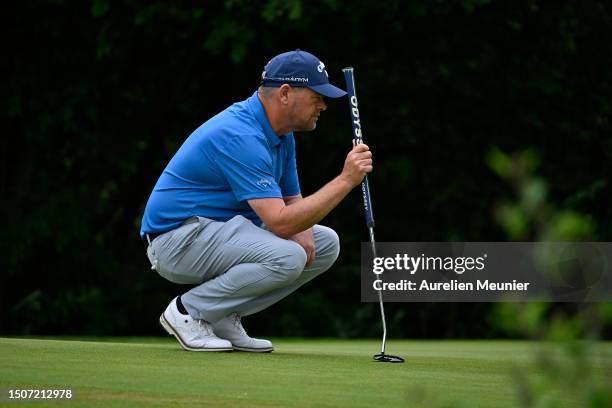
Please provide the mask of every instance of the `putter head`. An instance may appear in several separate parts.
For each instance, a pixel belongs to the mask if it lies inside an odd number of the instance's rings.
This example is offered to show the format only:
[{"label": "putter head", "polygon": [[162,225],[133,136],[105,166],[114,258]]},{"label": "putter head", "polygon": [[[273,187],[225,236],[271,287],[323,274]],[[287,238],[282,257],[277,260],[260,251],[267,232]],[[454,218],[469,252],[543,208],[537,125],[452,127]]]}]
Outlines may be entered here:
[{"label": "putter head", "polygon": [[378,362],[399,363],[403,363],[405,362],[404,358],[398,356],[383,354],[385,353],[380,353],[382,354],[377,354],[373,356],[373,359]]}]

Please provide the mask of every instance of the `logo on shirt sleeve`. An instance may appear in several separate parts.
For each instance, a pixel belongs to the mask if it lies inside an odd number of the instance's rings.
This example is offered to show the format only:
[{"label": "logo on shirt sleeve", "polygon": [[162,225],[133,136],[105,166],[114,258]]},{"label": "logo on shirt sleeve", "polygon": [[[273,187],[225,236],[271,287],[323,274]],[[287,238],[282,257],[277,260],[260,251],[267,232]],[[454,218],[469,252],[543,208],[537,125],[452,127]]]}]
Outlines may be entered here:
[{"label": "logo on shirt sleeve", "polygon": [[256,182],[257,185],[263,188],[268,188],[272,186],[272,181],[268,180],[269,179],[262,178]]}]

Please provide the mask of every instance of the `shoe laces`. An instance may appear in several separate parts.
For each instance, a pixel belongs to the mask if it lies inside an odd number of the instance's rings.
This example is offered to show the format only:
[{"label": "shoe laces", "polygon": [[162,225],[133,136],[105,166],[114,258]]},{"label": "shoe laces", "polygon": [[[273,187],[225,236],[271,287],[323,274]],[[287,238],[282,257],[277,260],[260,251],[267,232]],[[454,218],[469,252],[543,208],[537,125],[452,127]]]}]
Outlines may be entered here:
[{"label": "shoe laces", "polygon": [[197,334],[201,334],[205,336],[211,336],[213,333],[210,326],[208,322],[204,320],[199,320],[194,319],[194,323],[195,323],[192,327],[192,331]]},{"label": "shoe laces", "polygon": [[234,314],[232,317],[232,322],[235,328],[239,330],[242,334],[247,335],[246,331],[242,325],[241,322],[241,317],[239,314],[235,313]]}]

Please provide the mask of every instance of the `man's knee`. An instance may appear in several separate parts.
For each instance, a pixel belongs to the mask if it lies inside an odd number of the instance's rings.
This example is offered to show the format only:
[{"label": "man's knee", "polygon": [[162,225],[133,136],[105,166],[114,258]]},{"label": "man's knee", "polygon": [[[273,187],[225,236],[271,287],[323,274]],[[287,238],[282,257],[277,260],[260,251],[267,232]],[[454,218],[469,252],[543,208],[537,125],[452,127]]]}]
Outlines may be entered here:
[{"label": "man's knee", "polygon": [[340,248],[339,237],[337,233],[332,229],[328,227],[317,225],[317,233],[320,234],[320,239],[317,243],[316,254],[319,257],[324,257],[327,264],[330,265],[334,263],[339,256]]},{"label": "man's knee", "polygon": [[274,262],[274,268],[284,282],[293,282],[298,278],[304,269],[307,259],[306,251],[298,244],[292,241],[287,241],[279,250],[279,255]]}]

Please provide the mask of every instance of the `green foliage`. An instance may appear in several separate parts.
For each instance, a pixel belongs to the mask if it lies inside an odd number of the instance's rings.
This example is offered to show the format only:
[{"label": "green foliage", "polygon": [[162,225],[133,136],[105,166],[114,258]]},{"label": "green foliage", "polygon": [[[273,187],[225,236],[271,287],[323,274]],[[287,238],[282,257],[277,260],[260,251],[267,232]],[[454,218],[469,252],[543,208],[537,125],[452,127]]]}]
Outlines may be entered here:
[{"label": "green foliage", "polygon": [[594,222],[590,216],[571,211],[561,211],[552,218],[548,229],[543,234],[543,238],[549,240],[557,239],[561,240],[565,239],[584,240],[592,239],[593,233],[595,226]]},{"label": "green foliage", "polygon": [[477,7],[481,7],[486,5],[490,3],[492,1],[488,0],[465,0],[463,1],[463,5],[464,11],[468,14],[473,14],[476,10]]},{"label": "green foliage", "polygon": [[[608,407],[612,401],[612,392],[595,373],[593,361],[597,360],[595,340],[599,339],[609,317],[611,303],[576,305],[577,310],[572,313],[549,303],[504,303],[496,305],[492,317],[493,324],[510,334],[540,340],[543,344],[536,355],[537,375],[527,376],[516,370],[514,377],[521,405],[525,407],[561,406],[566,399],[579,401],[579,405],[586,407]],[[547,201],[545,181],[535,174],[537,157],[531,150],[510,156],[494,148],[487,156],[487,162],[494,171],[515,189],[515,202],[509,200],[499,205],[497,212],[498,221],[511,239],[525,240],[529,238],[539,241],[562,241],[593,240],[595,226],[590,216],[575,211],[559,210]],[[554,353],[547,347],[548,343],[559,344],[562,353]],[[545,249],[539,252],[540,262],[546,262],[549,253]],[[608,362],[604,369],[611,369]]]},{"label": "green foliage", "polygon": [[262,8],[261,14],[266,22],[271,23],[286,16],[290,22],[297,20],[302,16],[302,6],[303,8],[302,0],[269,0]]},{"label": "green foliage", "polygon": [[537,238],[546,241],[553,241],[592,240],[596,227],[591,216],[570,210],[558,210],[548,202],[548,184],[540,177],[530,175],[538,168],[539,158],[531,149],[511,157],[496,149],[492,149],[487,155],[487,162],[490,168],[499,176],[512,185],[517,198],[516,202],[506,201],[498,204],[495,214],[497,220],[504,229],[509,238],[513,240],[529,240],[529,238]]},{"label": "green foliage", "polygon": [[110,8],[110,2],[107,0],[94,0],[92,1],[91,10],[91,15],[96,18],[102,17],[107,14]]},{"label": "green foliage", "polygon": [[[550,235],[612,240],[612,210],[609,205],[612,140],[609,136],[612,111],[612,43],[609,6],[604,2],[512,3],[471,0],[349,2],[340,0],[250,2],[242,0],[193,3],[92,0],[88,2],[43,1],[10,3],[6,14],[8,79],[5,92],[0,211],[4,223],[0,229],[2,332],[122,334],[157,333],[156,316],[172,297],[186,288],[169,284],[150,270],[138,232],[141,214],[152,187],[169,159],[193,129],[231,103],[248,97],[257,86],[263,66],[274,54],[301,47],[323,58],[333,83],[342,84],[341,67],[355,66],[365,138],[374,151],[375,169],[371,179],[379,241],[495,241]],[[367,239],[358,191],[353,193],[323,222],[339,231],[343,249],[337,266],[267,312],[252,318],[267,333],[356,336],[380,336],[376,305],[359,304],[359,242]],[[389,332],[398,337],[508,336],[485,320],[490,304],[389,304]],[[315,133],[297,135],[299,169],[304,195],[315,191],[340,171],[351,138],[346,101],[330,101]],[[539,175],[519,187],[495,175],[537,170]],[[37,310],[58,312],[66,324],[37,314]],[[519,158],[504,155],[502,151],[531,151]],[[522,200],[509,200],[516,193]]]}]

